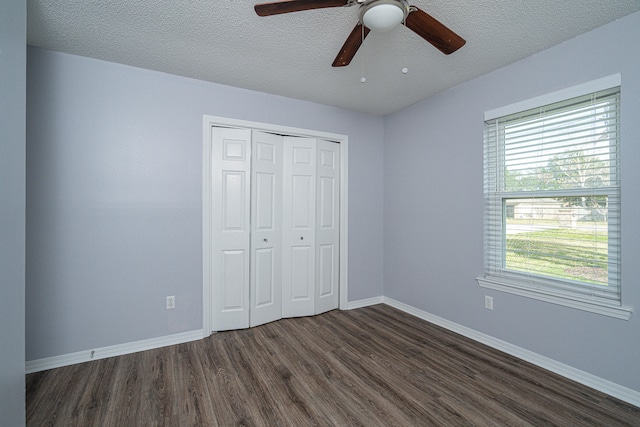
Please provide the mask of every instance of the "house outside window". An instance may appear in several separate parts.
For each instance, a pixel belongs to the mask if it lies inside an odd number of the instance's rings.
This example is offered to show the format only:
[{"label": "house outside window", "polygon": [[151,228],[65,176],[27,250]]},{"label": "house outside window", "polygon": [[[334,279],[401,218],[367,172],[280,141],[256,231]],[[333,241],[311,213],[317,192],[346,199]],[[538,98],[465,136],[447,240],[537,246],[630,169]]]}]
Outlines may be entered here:
[{"label": "house outside window", "polygon": [[485,204],[484,235],[484,276],[477,281],[482,286],[621,318],[628,318],[630,310],[622,307],[620,252],[621,231],[620,204],[620,76],[616,75],[485,113],[484,152],[484,182]]}]

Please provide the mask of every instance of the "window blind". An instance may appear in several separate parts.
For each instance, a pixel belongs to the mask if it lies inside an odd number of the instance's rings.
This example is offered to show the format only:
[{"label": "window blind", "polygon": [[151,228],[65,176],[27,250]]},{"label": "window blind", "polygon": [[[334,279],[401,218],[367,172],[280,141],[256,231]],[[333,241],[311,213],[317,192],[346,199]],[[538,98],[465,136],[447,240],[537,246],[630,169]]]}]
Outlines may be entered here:
[{"label": "window blind", "polygon": [[484,139],[484,172],[485,212],[484,231],[485,277],[529,290],[585,301],[616,305],[621,304],[620,273],[620,171],[619,165],[620,87],[615,87],[486,121]]}]

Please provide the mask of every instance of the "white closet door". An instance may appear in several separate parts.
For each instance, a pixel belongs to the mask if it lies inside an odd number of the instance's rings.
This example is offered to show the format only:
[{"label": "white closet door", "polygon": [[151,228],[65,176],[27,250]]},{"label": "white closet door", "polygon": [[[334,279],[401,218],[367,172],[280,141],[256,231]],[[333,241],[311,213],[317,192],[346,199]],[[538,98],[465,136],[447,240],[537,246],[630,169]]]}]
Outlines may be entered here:
[{"label": "white closet door", "polygon": [[252,327],[282,318],[282,164],[283,136],[253,131],[251,177],[251,221],[252,225],[251,248],[251,302],[250,325]]},{"label": "white closet door", "polygon": [[340,160],[339,156],[340,150],[339,144],[329,141],[317,140],[317,208],[316,255],[316,288],[315,315],[338,308],[339,298],[339,244],[340,234],[339,211],[340,196],[339,192],[340,186]]},{"label": "white closet door", "polygon": [[212,266],[213,274],[212,315],[213,331],[248,328],[250,311],[249,296],[250,236],[250,179],[251,131],[243,129],[212,128],[212,178],[213,198],[212,221]]},{"label": "white closet door", "polygon": [[306,316],[315,314],[315,243],[316,225],[315,221],[316,211],[316,140],[311,138],[284,137],[283,176],[283,273],[282,288],[283,294],[282,317]]}]

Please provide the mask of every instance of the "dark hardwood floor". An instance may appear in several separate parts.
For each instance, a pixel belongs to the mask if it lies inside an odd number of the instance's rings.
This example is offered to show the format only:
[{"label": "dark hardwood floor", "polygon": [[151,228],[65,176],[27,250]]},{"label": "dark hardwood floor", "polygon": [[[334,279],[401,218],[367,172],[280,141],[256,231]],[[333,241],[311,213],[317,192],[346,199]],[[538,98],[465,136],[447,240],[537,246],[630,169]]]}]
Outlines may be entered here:
[{"label": "dark hardwood floor", "polygon": [[538,426],[547,425],[570,426],[640,426],[640,409],[387,306],[379,305],[350,311],[335,311],[309,318],[286,319],[247,330],[217,333],[203,340],[31,374],[27,376],[27,425],[32,426],[326,426]]}]

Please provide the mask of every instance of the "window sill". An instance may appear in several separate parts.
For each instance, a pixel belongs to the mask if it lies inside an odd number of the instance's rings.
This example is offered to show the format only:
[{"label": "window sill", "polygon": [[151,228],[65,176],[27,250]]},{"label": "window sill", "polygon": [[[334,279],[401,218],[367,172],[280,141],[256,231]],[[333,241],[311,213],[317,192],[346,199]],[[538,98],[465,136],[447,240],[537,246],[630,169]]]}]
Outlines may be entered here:
[{"label": "window sill", "polygon": [[604,305],[595,303],[577,300],[548,293],[541,291],[532,291],[504,281],[499,281],[495,279],[481,278],[476,278],[479,286],[530,298],[581,310],[624,320],[629,320],[633,309],[626,307],[622,307]]}]

